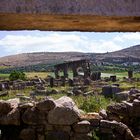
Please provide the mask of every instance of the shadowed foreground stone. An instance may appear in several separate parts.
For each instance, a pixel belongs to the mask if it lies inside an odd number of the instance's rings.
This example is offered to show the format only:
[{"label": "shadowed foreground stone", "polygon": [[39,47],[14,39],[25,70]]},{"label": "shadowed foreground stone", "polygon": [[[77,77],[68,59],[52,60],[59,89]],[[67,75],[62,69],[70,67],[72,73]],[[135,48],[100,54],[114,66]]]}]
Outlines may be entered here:
[{"label": "shadowed foreground stone", "polygon": [[32,125],[46,124],[46,117],[44,113],[39,111],[39,110],[33,107],[32,108],[28,108],[24,113],[22,117],[22,119],[25,124]]},{"label": "shadowed foreground stone", "polygon": [[80,122],[79,122],[73,126],[74,131],[78,133],[89,133],[90,129],[90,122],[86,121],[82,121]]},{"label": "shadowed foreground stone", "polygon": [[16,108],[11,111],[6,115],[0,117],[0,124],[3,125],[16,125],[14,126],[20,125],[20,113],[18,109]]},{"label": "shadowed foreground stone", "polygon": [[53,107],[54,109],[56,105],[53,99],[45,99],[45,100],[38,103],[36,105],[37,108],[42,111],[49,111],[53,109]]},{"label": "shadowed foreground stone", "polygon": [[46,137],[47,140],[69,140],[70,138],[68,133],[61,131],[55,131],[57,132],[52,131],[54,132],[49,132]]},{"label": "shadowed foreground stone", "polygon": [[27,128],[28,129],[23,129],[20,134],[20,136],[19,136],[21,140],[35,140],[35,131],[33,129]]},{"label": "shadowed foreground stone", "polygon": [[48,121],[50,124],[65,125],[71,125],[77,122],[78,122],[78,120],[80,116],[79,110],[78,109],[74,102],[73,102],[71,98],[67,97],[66,98],[65,96],[57,100],[56,101],[57,104],[55,108],[48,113]]},{"label": "shadowed foreground stone", "polygon": [[2,115],[6,114],[10,111],[12,110],[11,104],[5,101],[0,101],[0,115]]}]

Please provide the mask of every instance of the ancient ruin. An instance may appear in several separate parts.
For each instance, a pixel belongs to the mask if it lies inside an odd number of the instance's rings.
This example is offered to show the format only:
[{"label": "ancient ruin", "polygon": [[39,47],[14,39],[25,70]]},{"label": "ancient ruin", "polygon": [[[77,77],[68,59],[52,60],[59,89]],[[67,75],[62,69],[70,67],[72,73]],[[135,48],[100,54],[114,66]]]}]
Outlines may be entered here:
[{"label": "ancient ruin", "polygon": [[[13,81],[5,80],[0,82],[0,97],[7,97],[11,96],[9,91],[14,91],[14,99],[6,100],[0,100],[0,140],[89,140],[98,138],[102,140],[140,140],[140,91],[135,88],[135,87],[128,91],[121,91],[121,90],[118,84],[110,85],[106,82],[116,82],[118,78],[114,75],[107,78],[101,79],[101,72],[98,71],[91,73],[88,60],[77,60],[75,61],[67,61],[61,64],[55,65],[55,77],[47,77],[45,80],[38,77],[24,81],[20,80]],[[140,31],[140,0],[57,0],[10,0],[0,0],[0,30],[31,30],[64,31],[84,31],[107,32],[122,31],[126,32],[135,31]],[[103,95],[107,98],[115,98],[118,102],[107,106],[106,110],[102,109],[98,112],[91,112],[87,113],[79,109],[71,98],[66,96],[82,96],[86,98],[89,96],[96,96],[98,87],[102,88],[102,91],[98,93]],[[63,87],[68,84],[70,90],[65,94],[68,95],[55,100],[55,99],[49,97],[49,95],[62,93],[62,90],[58,91],[52,87]],[[133,79],[133,71],[128,71],[128,78],[122,78],[129,83],[136,81],[140,81],[139,79]],[[78,67],[81,67],[84,74],[84,76],[78,77]],[[73,73],[73,79],[69,78],[68,72],[69,68]],[[29,96],[21,92],[25,89],[31,89],[28,91]],[[42,95],[45,97],[39,101],[36,97]],[[90,91],[88,89],[89,85],[95,89]],[[60,77],[59,72],[63,71],[63,76]],[[47,89],[51,87],[51,91]],[[22,93],[17,93],[16,91],[20,92]]]},{"label": "ancient ruin", "polygon": [[60,77],[59,74],[60,71],[63,71],[64,77],[64,78],[68,78],[69,77],[68,72],[68,70],[72,70],[73,76],[73,77],[77,77],[78,75],[78,68],[82,68],[84,75],[84,76],[86,79],[89,75],[90,77],[90,69],[89,60],[85,59],[80,59],[78,60],[73,60],[65,61],[64,63],[58,64],[54,66],[55,78],[59,78]]}]

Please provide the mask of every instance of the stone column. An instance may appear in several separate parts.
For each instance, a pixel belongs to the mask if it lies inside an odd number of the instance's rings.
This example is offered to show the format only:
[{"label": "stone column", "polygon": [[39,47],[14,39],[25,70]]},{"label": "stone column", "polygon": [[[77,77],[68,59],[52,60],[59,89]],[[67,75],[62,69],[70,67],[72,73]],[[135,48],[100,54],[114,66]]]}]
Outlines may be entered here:
[{"label": "stone column", "polygon": [[128,72],[128,78],[133,78],[133,72],[134,71],[130,70]]},{"label": "stone column", "polygon": [[73,73],[73,77],[77,77],[78,76],[77,67],[73,66],[72,69]]},{"label": "stone column", "polygon": [[88,63],[87,63],[88,67],[88,73],[89,71],[88,75],[90,76],[91,72],[90,68],[90,64]]},{"label": "stone column", "polygon": [[68,78],[68,70],[67,65],[66,65],[63,70],[64,76],[66,78]]},{"label": "stone column", "polygon": [[52,76],[50,79],[50,86],[51,88],[54,87],[54,78]]},{"label": "stone column", "polygon": [[55,78],[58,79],[59,77],[59,72],[57,68],[56,67],[54,71],[55,74]]},{"label": "stone column", "polygon": [[117,80],[117,79],[116,75],[112,75],[111,77],[110,75],[110,79],[112,82],[116,82]]},{"label": "stone column", "polygon": [[84,73],[84,77],[86,78],[90,76],[90,68],[89,63],[85,62],[81,65],[84,65],[82,66]]}]

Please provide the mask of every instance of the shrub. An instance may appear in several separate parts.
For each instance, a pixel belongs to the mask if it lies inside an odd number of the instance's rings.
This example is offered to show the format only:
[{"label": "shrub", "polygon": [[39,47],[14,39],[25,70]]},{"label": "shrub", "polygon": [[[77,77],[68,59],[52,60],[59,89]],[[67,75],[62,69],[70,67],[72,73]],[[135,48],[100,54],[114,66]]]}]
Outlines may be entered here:
[{"label": "shrub", "polygon": [[11,73],[9,77],[9,80],[13,81],[16,80],[20,79],[21,80],[26,80],[26,76],[25,73],[16,71],[15,71],[11,72]]}]

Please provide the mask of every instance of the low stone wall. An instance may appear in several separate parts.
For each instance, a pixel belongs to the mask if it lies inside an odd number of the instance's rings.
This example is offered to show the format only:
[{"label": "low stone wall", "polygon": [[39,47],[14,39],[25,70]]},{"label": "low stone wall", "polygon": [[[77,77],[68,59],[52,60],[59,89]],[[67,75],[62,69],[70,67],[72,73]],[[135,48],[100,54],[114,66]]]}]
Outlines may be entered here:
[{"label": "low stone wall", "polygon": [[[87,140],[94,139],[95,133],[99,136],[101,140],[133,140],[137,138],[131,133],[139,130],[139,123],[138,119],[140,119],[140,101],[138,95],[134,97],[131,103],[125,102],[112,105],[108,106],[107,111],[101,109],[100,113],[90,113],[86,114],[79,110],[71,98],[64,96],[57,100],[54,100],[50,98],[47,98],[39,102],[26,103],[20,104],[18,99],[13,99],[6,101],[0,101],[0,122],[1,136],[1,140]],[[134,124],[137,122],[137,125]]]}]

